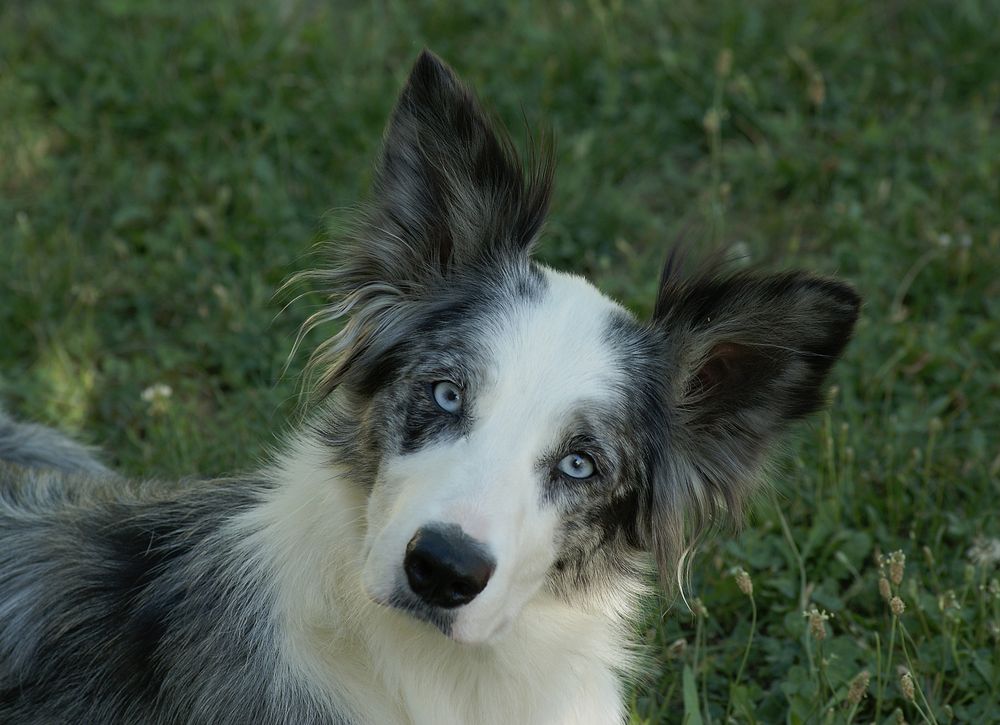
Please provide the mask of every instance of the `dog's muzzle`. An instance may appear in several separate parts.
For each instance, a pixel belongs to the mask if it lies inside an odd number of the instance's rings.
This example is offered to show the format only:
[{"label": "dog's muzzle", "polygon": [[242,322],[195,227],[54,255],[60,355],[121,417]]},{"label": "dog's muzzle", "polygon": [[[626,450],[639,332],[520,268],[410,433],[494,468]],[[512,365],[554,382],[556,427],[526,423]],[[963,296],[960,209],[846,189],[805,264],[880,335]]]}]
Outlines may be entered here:
[{"label": "dog's muzzle", "polygon": [[407,544],[404,562],[404,568],[411,590],[424,602],[432,606],[443,608],[455,608],[469,603],[484,590],[495,568],[495,562],[483,544],[465,534],[458,525],[422,526]]}]

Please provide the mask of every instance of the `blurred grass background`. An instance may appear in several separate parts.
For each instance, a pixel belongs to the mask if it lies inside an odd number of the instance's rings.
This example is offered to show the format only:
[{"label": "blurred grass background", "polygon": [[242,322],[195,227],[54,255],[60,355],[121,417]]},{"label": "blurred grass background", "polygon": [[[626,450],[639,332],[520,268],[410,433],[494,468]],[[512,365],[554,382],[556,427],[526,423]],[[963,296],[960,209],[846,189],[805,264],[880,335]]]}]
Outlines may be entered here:
[{"label": "blurred grass background", "polygon": [[[680,603],[647,624],[653,672],[633,693],[633,722],[1000,722],[1000,370],[1000,2],[651,1],[383,3],[96,0],[24,0],[0,5],[0,399],[14,414],[48,423],[104,448],[112,465],[134,475],[218,474],[252,466],[295,416],[301,358],[281,375],[297,326],[321,300],[309,294],[283,308],[271,295],[287,275],[316,263],[310,252],[332,210],[355,204],[367,188],[383,124],[415,53],[427,45],[453,64],[520,139],[525,125],[552,127],[559,140],[558,192],[540,255],[549,264],[586,273],[641,314],[649,309],[662,253],[684,228],[742,259],[775,267],[803,266],[851,279],[867,298],[855,341],[837,371],[831,409],[803,429],[776,477],[776,496],[760,504],[745,532],[707,544],[696,562],[694,614]],[[896,615],[879,594],[877,555],[899,550],[907,557],[902,579],[886,568],[887,584],[906,610]],[[731,574],[739,566],[753,578],[752,602]],[[865,670],[868,696],[858,699]]]}]

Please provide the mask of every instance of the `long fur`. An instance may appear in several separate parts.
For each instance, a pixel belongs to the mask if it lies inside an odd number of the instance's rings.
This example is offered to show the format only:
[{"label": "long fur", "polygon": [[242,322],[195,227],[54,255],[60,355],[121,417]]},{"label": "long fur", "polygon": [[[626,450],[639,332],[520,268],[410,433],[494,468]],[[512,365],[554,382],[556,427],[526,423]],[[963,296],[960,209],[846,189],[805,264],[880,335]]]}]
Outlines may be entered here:
[{"label": "long fur", "polygon": [[0,409],[0,460],[28,467],[40,467],[51,468],[69,473],[82,472],[95,476],[110,476],[112,472],[98,460],[96,452],[46,427],[34,424],[20,423],[13,420]]},{"label": "long fur", "polygon": [[[553,160],[545,145],[524,164],[469,91],[439,59],[426,52],[419,57],[388,125],[371,200],[353,238],[338,240],[331,268],[309,274],[326,286],[331,301],[304,328],[343,318],[345,325],[312,358],[321,378],[306,421],[263,470],[235,479],[133,482],[114,476],[87,450],[51,430],[0,418],[0,723],[610,723],[624,719],[623,683],[642,669],[630,635],[656,566],[669,589],[693,540],[721,518],[738,516],[781,432],[820,405],[822,382],[850,337],[860,300],[847,285],[796,271],[774,275],[664,272],[652,319],[640,320],[577,277],[548,269],[530,259],[550,198]],[[421,530],[439,526],[458,532],[495,563],[485,587],[458,606],[441,606],[415,590],[407,552]],[[445,409],[435,395],[443,381],[459,403]]]}]

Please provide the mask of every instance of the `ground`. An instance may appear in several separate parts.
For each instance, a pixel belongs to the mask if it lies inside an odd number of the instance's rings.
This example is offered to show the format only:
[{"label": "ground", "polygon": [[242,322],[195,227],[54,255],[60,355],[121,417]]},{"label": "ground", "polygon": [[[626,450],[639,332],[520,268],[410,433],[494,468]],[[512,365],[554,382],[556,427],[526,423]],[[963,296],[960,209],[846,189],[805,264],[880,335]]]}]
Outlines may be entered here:
[{"label": "ground", "polygon": [[[526,126],[554,131],[559,143],[558,191],[539,255],[553,266],[584,272],[642,315],[650,310],[659,261],[677,239],[773,269],[801,266],[849,278],[866,298],[856,338],[835,374],[829,410],[804,426],[773,472],[774,492],[759,500],[743,533],[724,532],[703,545],[694,563],[692,614],[682,601],[656,603],[644,628],[654,667],[632,696],[633,722],[896,722],[897,707],[908,721],[1000,722],[1000,369],[1000,4],[983,0],[951,2],[657,2],[447,3],[231,2],[96,0],[84,10],[71,0],[23,1],[0,6],[0,401],[19,416],[41,420],[103,447],[115,468],[141,475],[217,474],[252,466],[296,418],[304,353],[284,363],[299,324],[321,301],[305,288],[271,296],[287,275],[320,263],[312,248],[366,191],[383,124],[410,63],[425,45],[452,62],[521,141]],[[877,555],[903,552],[884,564],[888,600],[880,596]],[[737,583],[736,568],[753,579],[752,598]]]}]

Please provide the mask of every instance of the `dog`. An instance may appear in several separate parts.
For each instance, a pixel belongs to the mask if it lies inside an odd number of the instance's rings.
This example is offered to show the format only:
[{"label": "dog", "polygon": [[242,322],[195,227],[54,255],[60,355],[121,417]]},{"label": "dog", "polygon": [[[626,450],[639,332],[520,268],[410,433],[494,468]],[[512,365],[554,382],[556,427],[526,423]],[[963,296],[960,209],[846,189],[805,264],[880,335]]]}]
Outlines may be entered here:
[{"label": "dog", "polygon": [[861,302],[850,285],[803,272],[687,272],[674,254],[666,264],[650,318],[641,320],[579,277],[547,268],[530,258],[549,206],[553,175],[552,144],[540,144],[524,159],[449,67],[426,50],[415,63],[387,126],[368,207],[355,233],[333,245],[331,268],[312,274],[329,287],[330,302],[304,329],[341,318],[345,324],[313,356],[316,394],[306,420],[262,471],[236,478],[175,483],[129,481],[106,470],[88,450],[40,427],[0,421],[0,589],[0,721],[14,723],[618,723],[626,717],[623,690],[643,661],[631,635],[655,568],[668,589],[681,575],[689,548],[702,532],[742,509],[773,446],[791,424],[822,406],[824,379],[850,338]]}]

